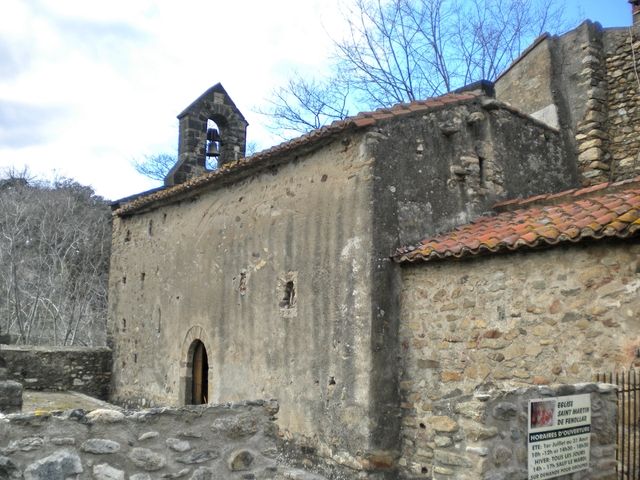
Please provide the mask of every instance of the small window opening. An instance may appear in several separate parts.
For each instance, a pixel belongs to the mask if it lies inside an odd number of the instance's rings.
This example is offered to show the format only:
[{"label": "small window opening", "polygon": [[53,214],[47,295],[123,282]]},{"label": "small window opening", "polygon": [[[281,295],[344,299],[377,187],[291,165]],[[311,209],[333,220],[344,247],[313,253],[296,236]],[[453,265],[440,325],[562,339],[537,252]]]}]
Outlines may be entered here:
[{"label": "small window opening", "polygon": [[480,155],[478,160],[479,164],[479,180],[481,185],[483,185],[485,180],[484,163],[484,158]]},{"label": "small window opening", "polygon": [[122,332],[125,332],[126,330],[126,320],[124,317],[122,320]]},{"label": "small window opening", "polygon": [[130,230],[127,230],[126,232],[124,241],[127,242],[129,242],[131,239],[131,234]]},{"label": "small window opening", "polygon": [[420,423],[419,425],[421,429],[426,429],[426,425],[424,423]]},{"label": "small window opening", "polygon": [[205,165],[208,170],[214,170],[218,168],[218,162],[220,154],[221,144],[221,137],[219,128],[215,121],[208,119],[207,124],[206,136]]},{"label": "small window opening", "polygon": [[161,310],[162,309],[158,308],[157,313],[157,333],[161,333],[161,325],[162,319],[161,314]]},{"label": "small window opening", "polygon": [[148,224],[148,235],[151,236],[153,235],[153,220],[150,220]]},{"label": "small window opening", "polygon": [[336,382],[334,377],[333,376],[329,378],[329,385],[336,385]]},{"label": "small window opening", "polygon": [[245,295],[247,290],[247,276],[246,272],[241,272],[240,274],[239,287],[239,292],[241,295]]},{"label": "small window opening", "polygon": [[134,353],[134,363],[137,363],[138,356],[137,353]]},{"label": "small window opening", "polygon": [[145,272],[141,272],[140,277],[141,282],[144,282],[146,275],[146,273]]},{"label": "small window opening", "polygon": [[291,280],[286,282],[285,287],[284,297],[280,303],[280,308],[292,308],[295,303],[295,287],[294,282]]},{"label": "small window opening", "polygon": [[428,473],[428,468],[426,467],[422,467],[421,469],[421,473],[425,474]]},{"label": "small window opening", "polygon": [[122,283],[125,284],[127,283],[127,278],[128,277],[124,276],[122,278]]}]

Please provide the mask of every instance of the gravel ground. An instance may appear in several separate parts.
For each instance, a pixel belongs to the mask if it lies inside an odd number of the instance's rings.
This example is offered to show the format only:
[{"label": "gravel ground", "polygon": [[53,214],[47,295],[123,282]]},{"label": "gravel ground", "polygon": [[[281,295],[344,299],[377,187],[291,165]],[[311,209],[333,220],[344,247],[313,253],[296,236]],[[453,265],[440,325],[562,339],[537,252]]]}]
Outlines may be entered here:
[{"label": "gravel ground", "polygon": [[82,409],[88,411],[94,410],[100,408],[108,408],[117,410],[121,410],[119,407],[83,394],[71,391],[61,392],[40,391],[32,390],[24,390],[23,395],[23,412],[49,412],[59,410]]}]

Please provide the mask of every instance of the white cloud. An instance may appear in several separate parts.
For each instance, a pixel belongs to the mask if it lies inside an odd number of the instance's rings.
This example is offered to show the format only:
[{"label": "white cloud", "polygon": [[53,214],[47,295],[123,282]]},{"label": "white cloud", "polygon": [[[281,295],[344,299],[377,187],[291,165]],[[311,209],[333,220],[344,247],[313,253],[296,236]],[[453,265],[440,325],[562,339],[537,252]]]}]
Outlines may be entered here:
[{"label": "white cloud", "polygon": [[92,185],[102,195],[113,198],[132,194],[151,187],[151,183],[133,171],[130,161],[148,154],[175,150],[177,143],[177,122],[174,116],[210,86],[221,81],[249,121],[249,138],[265,148],[278,141],[262,126],[266,120],[252,111],[295,69],[316,68],[325,62],[331,46],[324,25],[337,22],[336,0],[292,0],[217,2],[205,0],[135,0],[112,0],[108,2],[88,0],[4,0],[0,22],[0,72],[7,73],[0,78],[0,101],[5,103],[5,118],[12,111],[14,125],[0,125],[0,167],[29,165],[33,173],[48,176],[54,171]]},{"label": "white cloud", "polygon": [[0,167],[29,165],[33,173],[50,176],[53,171],[93,186],[100,194],[113,199],[151,188],[152,183],[134,172],[130,160],[149,154],[175,150],[177,143],[177,114],[211,85],[221,82],[250,122],[248,137],[265,148],[278,141],[264,126],[267,120],[252,110],[263,103],[274,88],[284,83],[293,70],[319,72],[326,67],[331,48],[329,34],[339,36],[344,26],[339,0],[240,0],[232,2],[204,0],[2,0],[0,19],[0,106],[4,105],[4,121],[0,117]]}]

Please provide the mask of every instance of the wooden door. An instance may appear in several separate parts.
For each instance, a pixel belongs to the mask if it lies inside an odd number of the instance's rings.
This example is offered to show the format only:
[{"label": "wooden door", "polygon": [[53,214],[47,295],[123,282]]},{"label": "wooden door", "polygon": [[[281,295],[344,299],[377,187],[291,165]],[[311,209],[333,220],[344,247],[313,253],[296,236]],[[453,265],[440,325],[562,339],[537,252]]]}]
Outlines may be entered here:
[{"label": "wooden door", "polygon": [[206,350],[202,342],[198,341],[194,349],[192,364],[192,404],[198,405],[208,403],[208,360]]}]

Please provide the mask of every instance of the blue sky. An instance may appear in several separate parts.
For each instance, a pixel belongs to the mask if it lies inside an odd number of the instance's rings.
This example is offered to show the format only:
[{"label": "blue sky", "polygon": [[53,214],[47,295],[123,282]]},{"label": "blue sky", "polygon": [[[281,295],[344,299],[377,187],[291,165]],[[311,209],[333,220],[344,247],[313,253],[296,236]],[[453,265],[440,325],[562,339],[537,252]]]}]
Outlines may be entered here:
[{"label": "blue sky", "polygon": [[[237,0],[233,2],[218,0],[0,0],[0,169],[28,167],[32,173],[42,177],[66,176],[93,187],[101,195],[114,200],[157,186],[135,172],[130,162],[147,154],[175,151],[177,142],[176,114],[214,83],[221,82],[250,123],[247,137],[264,149],[281,140],[266,129],[267,118],[255,113],[276,87],[284,84],[293,71],[321,73],[326,69],[332,49],[331,37],[338,38],[344,26],[339,0]],[[576,24],[585,17],[598,21],[606,27],[630,25],[630,7],[626,0],[567,0],[566,13]]]},{"label": "blue sky", "polygon": [[[567,9],[573,18],[587,18],[600,23],[605,27],[612,27],[629,26],[631,23],[631,8],[626,0],[566,0]],[[585,15],[580,15],[582,11]]]}]

